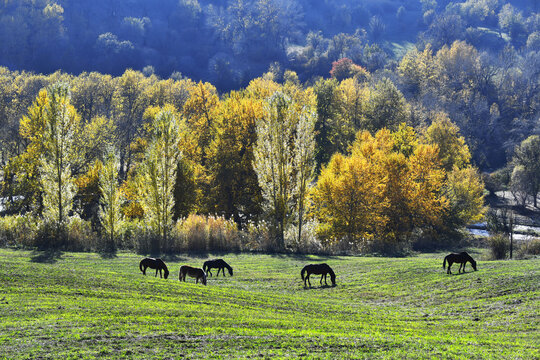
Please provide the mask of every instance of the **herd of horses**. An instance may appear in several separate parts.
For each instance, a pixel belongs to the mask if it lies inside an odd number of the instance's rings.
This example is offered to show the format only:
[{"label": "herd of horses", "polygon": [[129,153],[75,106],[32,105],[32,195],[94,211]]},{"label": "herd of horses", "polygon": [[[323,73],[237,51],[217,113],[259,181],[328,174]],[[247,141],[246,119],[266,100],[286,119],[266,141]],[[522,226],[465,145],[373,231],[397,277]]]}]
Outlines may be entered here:
[{"label": "herd of horses", "polygon": [[[222,259],[212,259],[204,262],[202,268],[193,267],[188,265],[181,265],[179,272],[179,280],[185,282],[187,276],[195,279],[198,284],[200,280],[203,285],[207,285],[207,274],[212,276],[211,269],[218,269],[215,277],[219,277],[220,270],[225,278],[225,269],[227,269],[230,276],[233,276],[233,268]],[[325,263],[320,264],[310,264],[303,267],[301,271],[301,277],[304,282],[304,287],[311,287],[310,274],[321,275],[320,282],[321,286],[324,278],[325,286],[328,286],[327,281],[327,276],[329,274],[332,286],[336,286],[336,275],[330,266]],[[443,261],[443,269],[446,269],[446,263],[448,263],[447,274],[451,274],[451,266],[455,263],[460,264],[458,273],[465,272],[465,267],[468,261],[474,270],[477,271],[476,261],[466,252],[452,253],[446,256]],[[168,278],[169,270],[161,258],[145,258],[140,261],[139,268],[145,276],[147,267],[156,270],[155,278],[158,273],[166,279]]]}]

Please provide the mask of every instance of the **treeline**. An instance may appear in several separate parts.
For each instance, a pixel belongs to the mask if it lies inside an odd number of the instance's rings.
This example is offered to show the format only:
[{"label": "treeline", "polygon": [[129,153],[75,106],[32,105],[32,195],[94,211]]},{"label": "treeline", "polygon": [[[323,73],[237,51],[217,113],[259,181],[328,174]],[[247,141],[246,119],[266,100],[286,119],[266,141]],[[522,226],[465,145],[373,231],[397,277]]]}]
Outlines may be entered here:
[{"label": "treeline", "polygon": [[65,248],[134,248],[144,252],[221,249],[312,251],[396,251],[415,244],[434,245],[457,240],[460,227],[480,219],[484,211],[482,178],[471,162],[471,153],[459,129],[445,112],[414,109],[389,78],[379,79],[348,59],[333,64],[333,78],[319,80],[312,85],[302,85],[294,71],[271,72],[252,80],[245,89],[220,95],[212,84],[182,79],[161,79],[128,69],[121,77],[86,72],[76,77],[58,72],[48,76],[2,70],[2,203],[4,215],[0,228],[5,243],[27,246],[61,246]]},{"label": "treeline", "polygon": [[[0,5],[0,63],[12,69],[51,73],[59,69],[74,74],[94,71],[119,76],[128,68],[137,69],[147,77],[169,78],[173,81],[192,79],[211,82],[221,92],[247,87],[251,80],[269,71],[275,74],[275,81],[283,82],[284,69],[292,69],[300,81],[314,87],[320,77],[328,77],[334,63],[348,59],[369,73],[373,83],[389,78],[407,100],[414,127],[430,121],[423,114],[433,111],[444,111],[457,124],[470,147],[474,163],[482,169],[491,171],[505,166],[517,145],[530,135],[538,133],[540,23],[537,1],[514,1],[510,3],[497,0],[455,2],[451,1],[354,1],[260,0],[255,1],[171,0],[160,1],[136,0],[128,2],[93,2],[38,0],[10,0]],[[345,74],[335,73],[333,77],[340,80],[349,75]],[[24,111],[30,103],[18,104]],[[327,116],[334,116],[330,107]],[[39,76],[30,76],[38,82]],[[334,91],[333,85],[326,90]]]}]

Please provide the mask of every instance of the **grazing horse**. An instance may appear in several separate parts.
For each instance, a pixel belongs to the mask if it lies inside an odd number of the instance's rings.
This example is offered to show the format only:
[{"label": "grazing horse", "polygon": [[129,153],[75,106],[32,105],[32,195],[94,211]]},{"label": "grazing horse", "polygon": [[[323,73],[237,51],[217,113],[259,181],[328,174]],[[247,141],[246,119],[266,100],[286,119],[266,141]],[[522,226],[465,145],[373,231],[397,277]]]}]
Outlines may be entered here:
[{"label": "grazing horse", "polygon": [[165,263],[159,258],[145,258],[140,261],[139,269],[143,272],[143,275],[146,275],[146,270],[148,267],[152,269],[156,269],[156,273],[155,275],[157,278],[157,274],[159,270],[160,278],[162,277],[162,269],[164,272],[164,278],[167,279],[169,274],[169,271]]},{"label": "grazing horse", "polygon": [[[311,274],[321,275],[320,283],[322,287],[322,280],[324,276],[325,283],[327,286],[327,274],[330,274],[332,286],[336,286],[335,278],[336,278],[334,271],[330,267],[330,266],[325,263],[322,264],[310,264],[305,266],[301,271],[301,276],[306,288],[306,279],[310,287],[311,287],[310,279],[309,278]],[[304,275],[307,271],[307,276]]]},{"label": "grazing horse", "polygon": [[444,258],[443,265],[443,269],[447,268],[446,267],[446,262],[448,262],[447,274],[452,274],[450,269],[453,263],[461,263],[457,273],[461,273],[462,268],[465,273],[465,267],[467,262],[470,262],[473,269],[477,272],[476,261],[466,252],[462,252],[460,253],[452,253],[448,255]]},{"label": "grazing horse", "polygon": [[217,268],[218,270],[216,276],[219,276],[219,272],[222,271],[223,276],[225,276],[224,269],[227,268],[230,275],[231,276],[233,276],[233,268],[226,263],[223,259],[212,259],[214,260],[209,260],[204,262],[203,266],[203,270],[212,277],[211,269],[213,268]]},{"label": "grazing horse", "polygon": [[198,283],[200,278],[203,285],[207,285],[207,279],[205,271],[203,269],[199,268],[192,267],[187,265],[184,265],[180,267],[179,276],[179,280],[185,282],[186,276],[186,275],[193,278],[196,278],[196,283]]}]

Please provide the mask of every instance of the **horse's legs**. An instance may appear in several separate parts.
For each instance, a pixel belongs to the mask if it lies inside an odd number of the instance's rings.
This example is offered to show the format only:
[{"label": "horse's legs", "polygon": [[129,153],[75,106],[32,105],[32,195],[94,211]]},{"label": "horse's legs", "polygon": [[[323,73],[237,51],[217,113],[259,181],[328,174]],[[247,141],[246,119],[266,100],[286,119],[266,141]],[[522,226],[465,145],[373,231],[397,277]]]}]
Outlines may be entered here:
[{"label": "horse's legs", "polygon": [[329,285],[327,283],[327,274],[324,274],[325,285]]},{"label": "horse's legs", "polygon": [[157,277],[158,271],[160,269],[156,269],[155,277]]},{"label": "horse's legs", "polygon": [[307,274],[306,278],[308,282],[310,288],[311,286],[310,279],[310,275],[308,272],[308,276]]},{"label": "horse's legs", "polygon": [[448,264],[447,274],[451,274],[451,267],[453,263],[453,261],[452,263],[449,259]]}]

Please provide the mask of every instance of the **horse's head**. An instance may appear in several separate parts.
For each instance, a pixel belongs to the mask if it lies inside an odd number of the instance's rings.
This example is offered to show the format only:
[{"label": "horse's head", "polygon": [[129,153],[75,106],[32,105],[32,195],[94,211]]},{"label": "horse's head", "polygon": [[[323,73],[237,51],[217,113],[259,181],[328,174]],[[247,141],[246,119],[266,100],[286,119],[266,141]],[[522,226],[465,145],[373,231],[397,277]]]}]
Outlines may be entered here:
[{"label": "horse's head", "polygon": [[228,269],[230,276],[233,276],[233,269],[234,268],[230,267]]},{"label": "horse's head", "polygon": [[476,261],[471,259],[470,261],[471,265],[475,272],[476,271],[477,271]]},{"label": "horse's head", "polygon": [[167,267],[165,267],[164,270],[164,278],[167,279],[169,274],[169,271]]},{"label": "horse's head", "polygon": [[331,270],[330,274],[332,285],[332,286],[336,286],[336,276],[334,272],[332,271]]},{"label": "horse's head", "polygon": [[203,285],[207,285],[207,278],[205,273],[204,272],[203,270],[202,283]]}]

